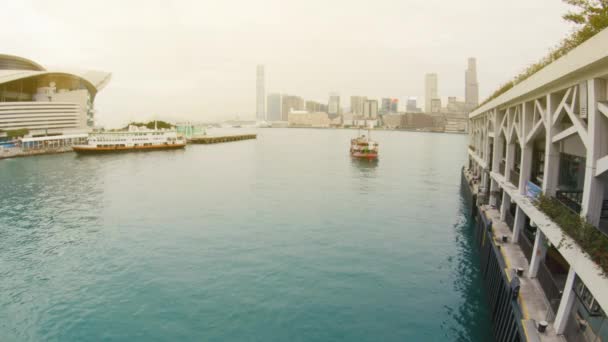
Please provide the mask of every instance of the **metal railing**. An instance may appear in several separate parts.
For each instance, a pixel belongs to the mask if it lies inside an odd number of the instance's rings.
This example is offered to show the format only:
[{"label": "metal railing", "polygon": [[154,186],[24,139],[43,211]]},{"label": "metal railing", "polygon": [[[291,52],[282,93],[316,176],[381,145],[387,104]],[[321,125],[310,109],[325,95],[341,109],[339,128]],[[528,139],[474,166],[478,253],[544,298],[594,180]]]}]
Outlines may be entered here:
[{"label": "metal railing", "polygon": [[574,190],[570,191],[562,190],[558,190],[556,193],[556,199],[560,202],[566,207],[575,213],[580,215],[581,210],[582,198],[583,190]]}]

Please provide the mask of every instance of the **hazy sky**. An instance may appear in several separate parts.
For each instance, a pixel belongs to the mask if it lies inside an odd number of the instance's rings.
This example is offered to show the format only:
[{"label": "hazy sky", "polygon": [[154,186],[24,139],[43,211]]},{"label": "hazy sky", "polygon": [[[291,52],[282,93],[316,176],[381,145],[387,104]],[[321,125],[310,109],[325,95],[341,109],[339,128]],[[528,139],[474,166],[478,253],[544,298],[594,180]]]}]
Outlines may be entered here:
[{"label": "hazy sky", "polygon": [[99,122],[113,127],[129,120],[158,119],[205,121],[230,118],[253,119],[255,110],[255,65],[266,64],[267,91],[295,94],[313,100],[326,102],[330,92],[339,92],[346,107],[351,94],[373,97],[397,97],[402,101],[408,96],[417,96],[419,104],[423,104],[425,72],[439,73],[439,92],[441,96],[464,96],[464,72],[467,56],[477,57],[481,99],[525,67],[541,57],[573,28],[560,18],[567,8],[560,0],[405,0],[345,1],[317,0],[295,1],[283,0],[243,1],[134,1],[130,0],[76,1],[3,1],[0,13],[0,52],[30,58],[45,66],[57,66],[110,71],[113,75],[112,81],[96,98]]}]

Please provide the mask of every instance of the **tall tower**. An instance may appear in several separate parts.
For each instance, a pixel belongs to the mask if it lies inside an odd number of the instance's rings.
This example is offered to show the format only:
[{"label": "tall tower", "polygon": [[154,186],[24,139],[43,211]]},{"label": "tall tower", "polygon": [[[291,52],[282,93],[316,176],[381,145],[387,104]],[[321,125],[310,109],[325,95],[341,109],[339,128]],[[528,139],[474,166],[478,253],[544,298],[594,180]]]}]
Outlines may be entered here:
[{"label": "tall tower", "polygon": [[329,117],[333,119],[333,118],[337,117],[340,113],[340,97],[338,93],[330,93],[329,101],[328,106],[328,111]]},{"label": "tall tower", "polygon": [[264,121],[266,119],[265,110],[265,78],[264,65],[257,65],[256,90],[256,120],[260,121]]},{"label": "tall tower", "polygon": [[438,98],[438,78],[436,73],[430,73],[425,75],[425,107],[424,109],[426,113],[430,113],[432,106],[432,101]]},{"label": "tall tower", "polygon": [[478,85],[476,67],[476,58],[468,58],[468,67],[465,72],[465,100],[466,110],[470,111],[476,107],[479,103],[478,96]]}]

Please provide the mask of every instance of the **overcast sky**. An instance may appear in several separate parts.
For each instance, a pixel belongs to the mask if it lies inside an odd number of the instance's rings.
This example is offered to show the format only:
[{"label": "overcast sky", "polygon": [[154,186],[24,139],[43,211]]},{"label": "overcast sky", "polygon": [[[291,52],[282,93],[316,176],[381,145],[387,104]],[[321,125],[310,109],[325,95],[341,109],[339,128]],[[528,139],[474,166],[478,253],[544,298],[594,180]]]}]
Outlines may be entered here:
[{"label": "overcast sky", "polygon": [[342,106],[347,106],[350,95],[374,97],[396,97],[402,101],[409,96],[417,96],[419,104],[423,104],[425,72],[436,72],[439,76],[439,92],[441,96],[464,96],[464,71],[467,57],[477,57],[481,100],[525,67],[540,58],[573,28],[560,18],[568,9],[560,0],[416,0],[334,1],[330,0],[168,1],[105,0],[101,1],[20,1],[3,1],[0,12],[0,52],[29,58],[43,65],[102,70],[113,73],[112,80],[96,98],[97,118],[102,125],[117,126],[131,120],[158,119],[203,121],[234,118],[253,119],[255,111],[255,65],[266,64],[267,92],[291,93],[308,99],[327,102],[329,92],[338,92],[342,97]]}]

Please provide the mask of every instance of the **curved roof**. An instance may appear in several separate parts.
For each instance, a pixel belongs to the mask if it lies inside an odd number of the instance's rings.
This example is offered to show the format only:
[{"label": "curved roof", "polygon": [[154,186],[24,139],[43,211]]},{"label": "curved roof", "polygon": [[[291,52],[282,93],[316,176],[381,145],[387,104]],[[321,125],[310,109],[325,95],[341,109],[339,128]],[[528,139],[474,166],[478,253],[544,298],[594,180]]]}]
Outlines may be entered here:
[{"label": "curved roof", "polygon": [[33,61],[22,57],[4,54],[0,54],[0,70],[24,70],[41,71],[45,71],[45,68]]},{"label": "curved roof", "polygon": [[111,73],[96,71],[42,71],[20,70],[0,70],[0,84],[11,82],[16,80],[47,75],[67,75],[79,78],[79,79],[83,80],[92,96],[95,96],[97,92],[105,87],[111,78]]}]

